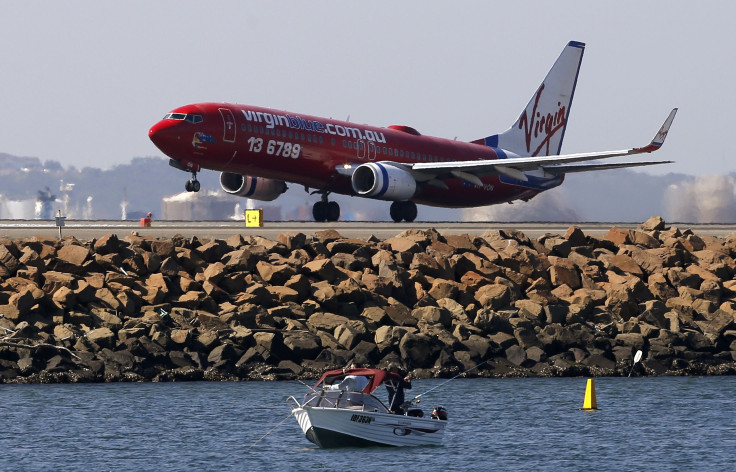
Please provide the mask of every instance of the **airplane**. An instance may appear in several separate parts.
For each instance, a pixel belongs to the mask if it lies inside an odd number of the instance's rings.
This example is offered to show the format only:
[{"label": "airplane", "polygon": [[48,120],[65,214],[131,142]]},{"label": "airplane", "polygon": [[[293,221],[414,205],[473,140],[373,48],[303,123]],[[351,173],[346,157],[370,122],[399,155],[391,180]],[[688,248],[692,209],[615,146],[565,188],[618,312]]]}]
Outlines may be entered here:
[{"label": "airplane", "polygon": [[527,201],[543,191],[559,186],[568,173],[665,164],[673,161],[602,163],[589,162],[608,158],[654,152],[662,146],[677,111],[673,109],[652,141],[646,146],[614,151],[560,155],[585,45],[571,40],[566,46],[513,125],[507,131],[468,142],[421,135],[415,128],[403,125],[377,127],[261,107],[226,103],[198,103],[175,108],[150,128],[149,138],[169,158],[171,166],[191,173],[192,178],[186,182],[185,190],[195,192],[201,190],[196,174],[203,169],[220,171],[220,186],[230,194],[263,201],[272,201],[287,190],[287,183],[303,185],[306,191],[322,196],[312,207],[314,220],[321,222],[338,221],[341,207],[328,196],[333,193],[390,201],[390,218],[396,222],[413,222],[417,216],[417,204],[454,208],[481,206],[519,200]]}]

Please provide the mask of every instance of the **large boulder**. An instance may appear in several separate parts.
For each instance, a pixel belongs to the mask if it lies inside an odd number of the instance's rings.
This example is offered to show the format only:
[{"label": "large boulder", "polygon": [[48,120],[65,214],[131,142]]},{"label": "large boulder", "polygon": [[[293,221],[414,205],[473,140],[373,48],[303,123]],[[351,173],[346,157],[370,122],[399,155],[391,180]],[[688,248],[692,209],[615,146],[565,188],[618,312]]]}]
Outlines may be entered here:
[{"label": "large boulder", "polygon": [[538,333],[538,337],[540,345],[549,356],[563,352],[575,347],[584,349],[593,342],[593,334],[588,327],[578,324],[568,326],[564,326],[557,324],[551,324],[546,326]]},{"label": "large boulder", "polygon": [[256,265],[256,269],[263,280],[272,285],[282,285],[294,275],[296,274],[295,269],[288,265],[284,264],[273,264],[263,261],[259,261]]},{"label": "large boulder", "polygon": [[547,259],[549,259],[551,265],[549,268],[549,272],[550,282],[555,286],[566,285],[575,290],[581,286],[581,280],[574,263],[567,259],[551,256]]},{"label": "large boulder", "polygon": [[402,338],[399,344],[399,347],[402,359],[406,360],[412,368],[429,368],[433,366],[436,356],[439,352],[441,347],[437,341],[426,335],[420,334],[406,333]]},{"label": "large boulder", "polygon": [[415,308],[411,313],[414,318],[432,324],[440,324],[447,328],[452,325],[452,314],[447,310],[437,306],[425,306],[423,307]]},{"label": "large boulder", "polygon": [[359,320],[352,320],[335,328],[334,333],[333,332],[335,338],[344,348],[349,350],[352,349],[363,340],[368,337],[368,331],[364,323]]},{"label": "large boulder", "polygon": [[87,333],[86,339],[91,342],[101,347],[106,347],[110,348],[113,347],[117,338],[116,334],[109,328],[105,327],[95,329]]},{"label": "large boulder", "polygon": [[80,273],[82,270],[82,266],[86,260],[90,257],[90,249],[86,247],[74,244],[67,244],[60,248],[57,252],[56,256],[58,260],[57,265],[57,269],[66,272]]},{"label": "large boulder", "polygon": [[507,285],[503,284],[489,284],[481,287],[475,292],[474,297],[481,306],[496,310],[503,308],[509,305],[511,301],[511,291]]},{"label": "large boulder", "polygon": [[385,312],[392,322],[394,324],[400,326],[417,326],[418,320],[411,315],[411,310],[403,304],[396,302],[384,307],[383,308]]},{"label": "large boulder", "polygon": [[315,277],[319,280],[327,281],[329,283],[333,283],[338,275],[338,271],[331,259],[317,259],[302,265],[301,270],[304,274]]},{"label": "large boulder", "polygon": [[307,325],[312,329],[333,332],[337,327],[348,323],[349,318],[336,314],[324,312],[314,312],[307,320]]},{"label": "large boulder", "polygon": [[319,337],[309,332],[299,331],[293,332],[285,332],[283,336],[283,345],[291,352],[293,360],[298,361],[309,359],[314,359],[322,349]]}]

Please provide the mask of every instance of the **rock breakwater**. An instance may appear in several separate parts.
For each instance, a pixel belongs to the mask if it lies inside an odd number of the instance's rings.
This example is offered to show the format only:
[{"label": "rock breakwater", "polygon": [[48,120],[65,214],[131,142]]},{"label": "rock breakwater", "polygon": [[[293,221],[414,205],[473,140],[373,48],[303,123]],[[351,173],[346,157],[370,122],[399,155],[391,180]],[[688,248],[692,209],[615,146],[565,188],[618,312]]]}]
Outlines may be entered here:
[{"label": "rock breakwater", "polygon": [[637,349],[644,352],[643,360],[633,368],[636,375],[716,375],[736,373],[736,234],[726,238],[703,237],[668,225],[655,216],[634,230],[612,227],[604,238],[591,237],[573,225],[564,235],[549,234],[533,240],[519,231],[491,230],[481,235],[444,235],[434,230],[408,230],[388,240],[344,238],[334,230],[280,235],[275,241],[252,236],[215,240],[177,237],[160,239],[132,234],[121,239],[113,234],[89,242],[68,238],[0,239],[0,382],[82,382],[308,378],[326,369],[354,363],[382,366],[396,361],[419,377],[454,375],[483,362],[473,375],[519,376],[627,375]]}]

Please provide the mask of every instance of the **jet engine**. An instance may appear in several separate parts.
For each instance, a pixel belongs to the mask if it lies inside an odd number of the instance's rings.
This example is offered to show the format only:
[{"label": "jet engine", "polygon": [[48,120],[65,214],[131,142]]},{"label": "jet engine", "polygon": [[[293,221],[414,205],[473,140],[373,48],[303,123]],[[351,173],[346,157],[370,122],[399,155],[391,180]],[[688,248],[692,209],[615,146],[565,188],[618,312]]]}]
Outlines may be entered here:
[{"label": "jet engine", "polygon": [[403,169],[390,164],[386,164],[375,162],[359,165],[353,173],[351,178],[353,190],[361,196],[386,200],[397,201],[409,200],[415,195],[417,188],[417,183],[413,176],[408,172]]},{"label": "jet engine", "polygon": [[220,176],[220,184],[224,191],[231,194],[252,199],[264,201],[273,201],[288,189],[284,181],[257,177],[246,176],[239,174],[227,172],[222,172]]}]

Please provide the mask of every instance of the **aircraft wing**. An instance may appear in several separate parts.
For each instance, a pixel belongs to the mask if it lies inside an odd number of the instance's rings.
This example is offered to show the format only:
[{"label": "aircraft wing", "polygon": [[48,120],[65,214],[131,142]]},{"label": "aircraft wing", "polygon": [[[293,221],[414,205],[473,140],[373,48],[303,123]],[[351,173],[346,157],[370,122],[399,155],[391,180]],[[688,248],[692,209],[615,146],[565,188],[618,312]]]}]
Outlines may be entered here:
[{"label": "aircraft wing", "polygon": [[411,171],[413,175],[425,174],[425,178],[418,178],[419,181],[452,176],[460,178],[474,184],[480,185],[480,177],[488,175],[501,174],[522,181],[527,181],[524,171],[542,170],[554,175],[559,175],[566,172],[577,172],[668,163],[672,161],[627,163],[578,166],[563,166],[566,164],[653,152],[659,149],[663,144],[677,111],[675,107],[671,112],[653,139],[647,146],[623,150],[548,156],[522,157],[488,160],[458,161],[435,163],[398,164]]},{"label": "aircraft wing", "polygon": [[623,163],[600,164],[578,165],[558,165],[546,167],[542,167],[545,171],[554,175],[560,175],[568,173],[582,172],[603,170],[625,168],[674,163],[674,161],[644,161],[646,162]]}]

